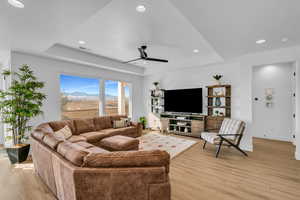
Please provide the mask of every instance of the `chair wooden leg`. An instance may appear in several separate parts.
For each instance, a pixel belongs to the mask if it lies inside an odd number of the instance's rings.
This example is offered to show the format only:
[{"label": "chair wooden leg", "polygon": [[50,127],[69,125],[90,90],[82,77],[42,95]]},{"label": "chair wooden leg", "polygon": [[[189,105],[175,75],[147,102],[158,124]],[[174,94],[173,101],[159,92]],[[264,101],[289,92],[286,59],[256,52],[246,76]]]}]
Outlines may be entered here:
[{"label": "chair wooden leg", "polygon": [[243,150],[238,147],[240,146],[234,146],[235,148],[246,156],[248,157],[247,153],[243,151]]},{"label": "chair wooden leg", "polygon": [[216,153],[216,157],[217,159],[220,152],[223,141],[223,139],[221,139],[219,146]]},{"label": "chair wooden leg", "polygon": [[207,143],[207,141],[205,141],[203,147],[204,150]]},{"label": "chair wooden leg", "polygon": [[245,152],[241,149],[240,148],[239,146],[234,144],[228,140],[226,139],[224,139],[225,141],[235,148],[246,156],[248,157],[247,153]]}]

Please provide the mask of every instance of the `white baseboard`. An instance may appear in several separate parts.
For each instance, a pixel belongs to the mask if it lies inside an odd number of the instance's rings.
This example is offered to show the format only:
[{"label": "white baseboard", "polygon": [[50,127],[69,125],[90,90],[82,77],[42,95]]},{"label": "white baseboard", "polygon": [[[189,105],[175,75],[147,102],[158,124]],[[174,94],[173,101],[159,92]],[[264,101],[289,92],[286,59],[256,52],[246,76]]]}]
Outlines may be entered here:
[{"label": "white baseboard", "polygon": [[271,136],[265,137],[258,136],[254,136],[252,137],[264,139],[276,140],[281,141],[292,142],[292,138],[282,137],[271,137],[273,136],[269,137]]},{"label": "white baseboard", "polygon": [[296,160],[300,160],[300,153],[299,152],[295,152],[295,158]]}]

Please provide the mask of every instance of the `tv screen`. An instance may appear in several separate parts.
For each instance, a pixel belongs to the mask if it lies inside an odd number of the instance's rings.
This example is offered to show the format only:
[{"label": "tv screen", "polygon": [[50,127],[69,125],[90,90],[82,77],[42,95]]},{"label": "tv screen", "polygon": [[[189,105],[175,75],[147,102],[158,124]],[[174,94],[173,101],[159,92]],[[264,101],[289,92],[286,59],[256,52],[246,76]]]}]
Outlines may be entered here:
[{"label": "tv screen", "polygon": [[170,90],[166,90],[165,93],[165,111],[168,112],[178,112],[197,113],[201,113],[203,112],[202,107],[203,109],[202,100],[202,88],[197,88],[195,89],[186,89]]}]

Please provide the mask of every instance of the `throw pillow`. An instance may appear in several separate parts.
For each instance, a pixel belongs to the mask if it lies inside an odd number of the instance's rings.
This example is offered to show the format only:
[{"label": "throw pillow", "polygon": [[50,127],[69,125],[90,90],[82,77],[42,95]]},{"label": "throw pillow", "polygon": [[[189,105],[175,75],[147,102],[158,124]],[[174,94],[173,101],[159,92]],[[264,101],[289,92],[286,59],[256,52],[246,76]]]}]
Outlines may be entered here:
[{"label": "throw pillow", "polygon": [[131,124],[131,118],[121,118],[121,121],[122,119],[125,123],[128,128]]},{"label": "throw pillow", "polygon": [[114,120],[113,123],[113,128],[116,128],[114,129],[118,128],[122,128],[127,127],[127,126],[124,120]]},{"label": "throw pillow", "polygon": [[70,127],[66,125],[65,127],[55,132],[54,131],[54,136],[58,138],[66,140],[70,138],[72,136],[72,132],[70,128],[68,128]]}]

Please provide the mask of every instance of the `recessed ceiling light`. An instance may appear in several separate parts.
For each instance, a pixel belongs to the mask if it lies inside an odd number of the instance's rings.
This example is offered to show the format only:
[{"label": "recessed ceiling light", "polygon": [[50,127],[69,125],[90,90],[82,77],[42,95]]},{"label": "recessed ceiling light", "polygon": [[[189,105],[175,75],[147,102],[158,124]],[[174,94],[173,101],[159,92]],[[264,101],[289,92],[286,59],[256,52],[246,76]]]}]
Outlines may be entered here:
[{"label": "recessed ceiling light", "polygon": [[146,7],[143,5],[138,5],[136,8],[137,13],[138,12],[142,12],[141,13],[146,11]]},{"label": "recessed ceiling light", "polygon": [[194,49],[193,52],[195,53],[199,53],[199,50],[198,49]]},{"label": "recessed ceiling light", "polygon": [[24,8],[24,5],[21,1],[17,0],[8,0],[8,3],[15,7],[20,8]]},{"label": "recessed ceiling light", "polygon": [[81,40],[79,41],[78,42],[78,43],[84,45],[82,44],[86,44],[86,42]]},{"label": "recessed ceiling light", "polygon": [[287,42],[288,40],[289,39],[285,37],[280,40],[283,42]]},{"label": "recessed ceiling light", "polygon": [[261,40],[257,40],[256,43],[257,44],[262,44],[266,42],[266,40],[264,39],[259,39]]}]

